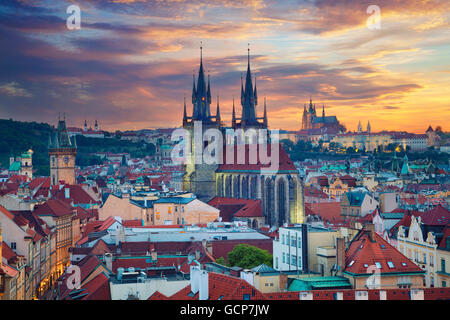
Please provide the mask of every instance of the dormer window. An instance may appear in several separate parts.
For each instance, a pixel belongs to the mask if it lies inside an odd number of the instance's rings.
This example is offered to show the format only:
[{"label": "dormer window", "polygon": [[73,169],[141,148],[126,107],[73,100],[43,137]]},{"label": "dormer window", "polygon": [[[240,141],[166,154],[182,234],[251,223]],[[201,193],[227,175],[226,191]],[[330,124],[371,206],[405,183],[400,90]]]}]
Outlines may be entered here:
[{"label": "dormer window", "polygon": [[394,268],[394,265],[392,261],[388,261],[387,263],[389,268],[392,268],[390,269]]},{"label": "dormer window", "polygon": [[375,262],[376,267],[379,269],[383,268],[382,267],[380,263],[379,262]]},{"label": "dormer window", "polygon": [[350,267],[354,264],[354,260],[353,260],[349,263],[348,267]]}]

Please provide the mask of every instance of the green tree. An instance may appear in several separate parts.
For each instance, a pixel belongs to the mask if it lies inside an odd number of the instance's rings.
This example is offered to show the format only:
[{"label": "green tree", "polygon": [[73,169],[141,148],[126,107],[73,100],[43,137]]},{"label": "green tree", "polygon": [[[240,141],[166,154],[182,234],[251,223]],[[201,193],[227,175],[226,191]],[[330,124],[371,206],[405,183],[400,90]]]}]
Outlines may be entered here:
[{"label": "green tree", "polygon": [[224,258],[222,257],[218,257],[220,258],[216,259],[215,263],[226,266],[227,265]]},{"label": "green tree", "polygon": [[235,246],[233,250],[227,254],[230,267],[231,266],[238,266],[242,268],[250,269],[263,263],[269,265],[267,266],[272,266],[272,261],[273,257],[267,250],[263,250],[259,248],[245,244],[240,244]]}]

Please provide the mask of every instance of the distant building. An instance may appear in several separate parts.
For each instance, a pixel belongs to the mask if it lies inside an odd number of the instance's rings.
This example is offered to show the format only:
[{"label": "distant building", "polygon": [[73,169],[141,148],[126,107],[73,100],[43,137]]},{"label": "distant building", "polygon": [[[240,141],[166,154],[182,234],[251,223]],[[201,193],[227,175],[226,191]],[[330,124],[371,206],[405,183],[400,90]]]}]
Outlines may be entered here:
[{"label": "distant building", "polygon": [[9,172],[10,176],[15,175],[27,176],[26,177],[27,181],[29,181],[33,179],[33,165],[32,161],[33,149],[32,151],[31,149],[26,152],[22,153],[20,157],[11,157],[10,160]]},{"label": "distant building", "polygon": [[336,116],[325,116],[325,108],[323,104],[322,116],[318,115],[317,116],[315,104],[312,103],[312,98],[310,101],[308,108],[305,103],[302,120],[302,125],[301,130],[319,129],[323,128],[332,129],[339,131],[340,129],[340,124]]}]

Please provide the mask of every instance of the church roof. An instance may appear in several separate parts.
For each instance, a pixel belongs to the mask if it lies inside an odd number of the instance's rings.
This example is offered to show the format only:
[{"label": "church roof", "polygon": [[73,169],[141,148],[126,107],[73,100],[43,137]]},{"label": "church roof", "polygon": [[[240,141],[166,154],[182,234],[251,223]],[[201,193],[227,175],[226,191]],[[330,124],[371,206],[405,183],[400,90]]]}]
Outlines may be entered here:
[{"label": "church roof", "polygon": [[328,116],[324,117],[317,117],[313,118],[313,123],[328,123],[326,124],[334,123],[338,123],[337,117],[335,116]]},{"label": "church roof", "polygon": [[[223,164],[220,164],[217,171],[221,172],[226,171],[243,172],[254,172],[259,171],[270,168],[271,164],[263,164],[260,157],[259,150],[257,152],[256,159],[255,163],[250,162],[250,147],[259,149],[259,144],[257,148],[255,148],[255,145],[249,145],[247,144],[243,146],[233,145],[234,151],[234,158],[231,164],[227,163],[227,146],[224,147],[223,156]],[[276,173],[298,173],[297,169],[284,149],[280,144],[277,144],[278,150],[278,169]],[[267,154],[271,154],[272,149],[272,145],[268,143],[267,148]],[[241,161],[241,155],[238,160],[238,154],[242,154],[239,149],[243,147],[244,149],[244,155]],[[238,162],[245,162],[241,163]]]}]

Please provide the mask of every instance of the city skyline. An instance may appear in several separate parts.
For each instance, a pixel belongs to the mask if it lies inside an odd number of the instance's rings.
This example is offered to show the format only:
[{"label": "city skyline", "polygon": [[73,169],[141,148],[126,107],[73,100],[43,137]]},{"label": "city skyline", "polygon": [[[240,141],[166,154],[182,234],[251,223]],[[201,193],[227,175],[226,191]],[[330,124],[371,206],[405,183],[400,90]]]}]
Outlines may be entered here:
[{"label": "city skyline", "polygon": [[[1,62],[0,89],[0,118],[12,118],[16,120],[56,123],[58,113],[66,113],[69,126],[82,127],[86,118],[91,126],[97,118],[103,130],[137,130],[152,127],[180,127],[182,122],[184,95],[189,99],[192,89],[192,74],[198,73],[201,42],[205,72],[211,76],[212,105],[214,109],[219,94],[222,119],[229,126],[231,122],[232,99],[239,101],[241,74],[246,72],[248,42],[250,46],[252,74],[257,77],[258,92],[261,102],[266,96],[269,128],[300,130],[303,108],[311,97],[319,111],[324,103],[326,115],[336,115],[348,130],[355,131],[359,121],[365,126],[369,120],[373,131],[390,130],[424,133],[428,126],[445,126],[449,108],[448,87],[450,83],[448,32],[449,4],[445,1],[379,1],[381,24],[379,30],[367,27],[369,2],[327,1],[299,1],[295,3],[279,3],[272,1],[245,1],[238,4],[231,1],[141,1],[126,0],[116,1],[33,1],[23,0],[0,3]],[[66,9],[73,3],[81,8],[81,30],[68,30]],[[264,106],[260,103],[257,108],[258,116],[262,116]],[[237,114],[242,108],[236,102]],[[189,114],[193,105],[187,103]]]}]

